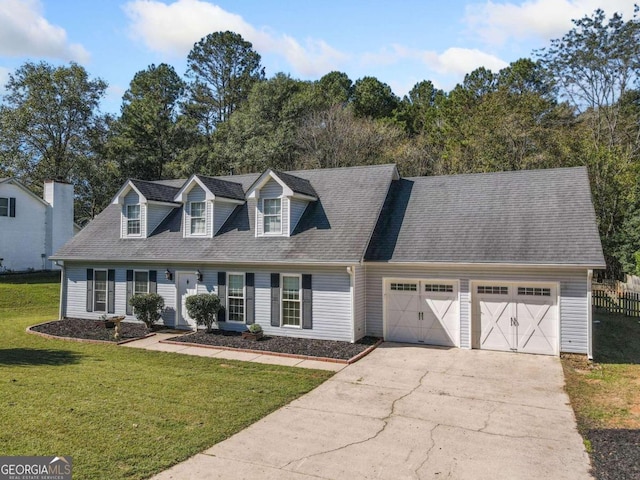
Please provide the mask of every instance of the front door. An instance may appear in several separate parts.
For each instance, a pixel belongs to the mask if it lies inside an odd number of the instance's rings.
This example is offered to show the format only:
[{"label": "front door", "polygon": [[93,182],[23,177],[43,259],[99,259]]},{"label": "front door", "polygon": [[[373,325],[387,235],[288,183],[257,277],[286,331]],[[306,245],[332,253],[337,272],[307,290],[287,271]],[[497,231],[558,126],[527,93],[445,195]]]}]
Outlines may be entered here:
[{"label": "front door", "polygon": [[177,287],[177,318],[176,327],[181,328],[189,328],[196,329],[197,326],[195,321],[189,316],[186,307],[186,298],[197,293],[197,276],[193,273],[182,273],[178,272],[176,281]]}]

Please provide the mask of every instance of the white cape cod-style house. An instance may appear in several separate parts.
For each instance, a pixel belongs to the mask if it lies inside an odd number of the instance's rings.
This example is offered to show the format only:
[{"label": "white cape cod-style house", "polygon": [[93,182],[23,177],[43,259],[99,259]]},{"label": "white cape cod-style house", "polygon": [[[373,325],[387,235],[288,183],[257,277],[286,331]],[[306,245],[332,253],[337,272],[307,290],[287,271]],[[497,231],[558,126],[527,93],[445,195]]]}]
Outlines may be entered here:
[{"label": "white cape cod-style house", "polygon": [[373,166],[240,175],[213,178],[197,174],[186,180],[149,182],[129,179],[117,194],[110,206],[52,257],[63,264],[61,317],[97,319],[104,314],[125,315],[134,321],[127,299],[140,292],[157,292],[165,298],[164,325],[180,328],[196,328],[185,309],[185,298],[194,293],[215,292],[226,309],[219,315],[218,328],[244,331],[248,324],[259,323],[267,334],[348,341],[353,342],[368,334],[390,341],[554,355],[564,352],[591,354],[591,271],[605,266],[585,167],[401,179],[395,165]]},{"label": "white cape cod-style house", "polygon": [[81,229],[74,223],[74,192],[73,185],[54,181],[45,181],[42,199],[15,178],[0,178],[0,272],[7,271],[48,270],[56,267],[48,258]]}]

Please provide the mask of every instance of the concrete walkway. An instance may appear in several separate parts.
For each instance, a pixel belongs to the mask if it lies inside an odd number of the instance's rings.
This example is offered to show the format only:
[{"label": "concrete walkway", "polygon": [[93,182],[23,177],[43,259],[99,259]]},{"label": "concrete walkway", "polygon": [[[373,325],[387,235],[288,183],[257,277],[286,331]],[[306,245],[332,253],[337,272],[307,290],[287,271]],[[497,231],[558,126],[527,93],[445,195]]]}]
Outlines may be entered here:
[{"label": "concrete walkway", "polygon": [[590,479],[590,466],[567,395],[563,391],[563,375],[559,358],[472,350],[426,348],[385,343],[365,358],[345,368],[319,387],[226,440],[153,478],[157,480],[186,479],[404,479]]},{"label": "concrete walkway", "polygon": [[157,333],[152,336],[123,344],[122,347],[139,348],[149,350],[171,352],[192,355],[224,359],[247,361],[269,364],[280,365],[323,370],[338,371],[344,368],[346,364],[312,360],[308,360],[271,355],[267,354],[218,349],[209,347],[198,347],[187,345],[180,345],[164,343],[159,342],[180,335],[175,333]]}]

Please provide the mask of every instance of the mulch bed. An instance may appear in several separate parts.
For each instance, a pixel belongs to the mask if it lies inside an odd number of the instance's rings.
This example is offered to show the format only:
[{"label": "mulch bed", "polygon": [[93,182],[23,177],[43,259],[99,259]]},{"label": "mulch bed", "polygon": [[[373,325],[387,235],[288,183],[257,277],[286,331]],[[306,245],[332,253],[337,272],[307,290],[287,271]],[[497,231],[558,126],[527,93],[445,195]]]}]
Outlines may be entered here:
[{"label": "mulch bed", "polygon": [[31,327],[31,330],[55,336],[91,340],[110,341],[114,343],[146,336],[149,332],[144,324],[125,322],[121,322],[121,332],[122,338],[116,341],[113,336],[115,332],[113,328],[109,329],[105,328],[105,323],[100,320],[93,320],[70,318],[51,322]]},{"label": "mulch bed", "polygon": [[168,339],[171,341],[193,343],[211,346],[255,350],[287,354],[348,360],[364,351],[379,340],[374,337],[365,337],[356,343],[287,337],[279,336],[265,336],[257,342],[243,339],[240,332],[215,330],[210,333],[201,331]]},{"label": "mulch bed", "polygon": [[616,429],[594,429],[588,431],[586,437],[590,440],[592,448],[591,457],[595,477],[599,480],[640,480],[640,430]]}]

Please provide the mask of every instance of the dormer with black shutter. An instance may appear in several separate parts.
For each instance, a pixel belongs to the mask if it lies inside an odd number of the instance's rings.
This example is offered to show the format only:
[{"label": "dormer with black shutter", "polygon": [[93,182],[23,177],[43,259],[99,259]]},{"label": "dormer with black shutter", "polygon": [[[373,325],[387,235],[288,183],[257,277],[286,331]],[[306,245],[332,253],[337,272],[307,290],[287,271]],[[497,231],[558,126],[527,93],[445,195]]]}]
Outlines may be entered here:
[{"label": "dormer with black shutter", "polygon": [[308,180],[292,175],[268,169],[254,183],[247,192],[247,198],[256,199],[255,237],[290,237],[309,203],[317,201],[319,197]]},{"label": "dormer with black shutter", "polygon": [[193,175],[184,185],[175,196],[174,200],[182,204],[184,209],[182,230],[184,238],[211,238],[215,236],[237,206],[245,204],[245,195],[241,184],[203,175]]}]

